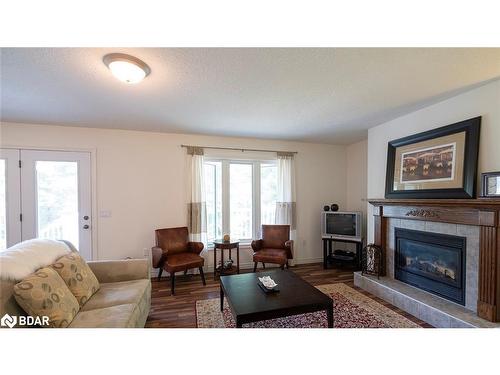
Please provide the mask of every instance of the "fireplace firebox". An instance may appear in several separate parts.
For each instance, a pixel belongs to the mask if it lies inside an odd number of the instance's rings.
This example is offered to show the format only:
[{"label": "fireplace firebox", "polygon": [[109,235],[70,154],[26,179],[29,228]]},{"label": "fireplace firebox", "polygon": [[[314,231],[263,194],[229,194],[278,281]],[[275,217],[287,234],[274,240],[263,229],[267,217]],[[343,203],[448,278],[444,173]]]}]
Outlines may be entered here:
[{"label": "fireplace firebox", "polygon": [[462,305],[465,305],[465,282],[466,238],[462,237],[436,233],[419,231],[402,228],[395,228],[395,259],[394,264],[395,278],[399,280]]}]

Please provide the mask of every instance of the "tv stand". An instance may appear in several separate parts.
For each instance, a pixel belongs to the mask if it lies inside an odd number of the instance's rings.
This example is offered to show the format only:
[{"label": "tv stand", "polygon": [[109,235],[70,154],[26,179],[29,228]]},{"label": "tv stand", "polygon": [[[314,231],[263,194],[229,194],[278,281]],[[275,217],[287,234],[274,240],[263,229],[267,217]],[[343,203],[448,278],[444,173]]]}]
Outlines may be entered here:
[{"label": "tv stand", "polygon": [[[349,239],[327,238],[322,238],[323,244],[323,268],[327,270],[329,263],[334,263],[352,266],[356,270],[361,270],[361,258],[363,242],[364,238],[356,239]],[[341,254],[334,254],[333,246],[334,242],[349,243],[353,243],[356,245],[356,249],[355,256],[353,257]]]}]

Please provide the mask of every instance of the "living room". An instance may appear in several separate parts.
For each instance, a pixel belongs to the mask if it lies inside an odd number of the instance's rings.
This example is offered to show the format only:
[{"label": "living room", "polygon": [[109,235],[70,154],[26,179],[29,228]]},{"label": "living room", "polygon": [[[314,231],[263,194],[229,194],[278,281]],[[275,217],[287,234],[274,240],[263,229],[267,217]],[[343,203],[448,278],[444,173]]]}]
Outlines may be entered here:
[{"label": "living room", "polygon": [[[109,334],[109,343],[133,356],[127,342],[145,356],[144,345],[166,345],[176,352],[193,340],[234,340],[235,348],[228,348],[228,363],[238,366],[236,346],[251,348],[275,338],[284,346],[277,353],[314,347],[319,336],[323,347],[337,334],[350,347],[375,340],[394,346],[393,337],[415,346],[442,338],[456,352],[459,340],[496,340],[500,326],[500,86],[500,49],[496,43],[421,45],[355,45],[237,43],[105,42],[34,44],[5,40],[0,51],[1,78],[0,137],[0,315],[5,341],[31,333],[40,339],[62,335],[87,341]],[[200,357],[205,361],[218,353],[216,344]],[[304,356],[329,355],[326,348]],[[376,351],[366,357],[376,362]]]}]

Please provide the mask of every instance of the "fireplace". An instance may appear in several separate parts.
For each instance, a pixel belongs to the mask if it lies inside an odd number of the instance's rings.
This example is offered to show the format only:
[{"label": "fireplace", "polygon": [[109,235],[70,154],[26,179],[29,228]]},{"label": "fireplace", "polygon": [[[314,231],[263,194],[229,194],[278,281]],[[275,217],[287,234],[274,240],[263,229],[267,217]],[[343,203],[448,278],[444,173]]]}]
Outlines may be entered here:
[{"label": "fireplace", "polygon": [[[500,322],[500,199],[481,199],[370,199],[369,201],[373,207],[373,243],[386,250],[386,263],[389,278],[394,278],[395,258],[394,227],[401,227],[434,233],[436,232],[466,237],[467,245],[467,271],[465,276],[465,262],[462,254],[461,276],[462,285],[466,285],[465,298],[465,309],[475,311],[478,317],[494,323]],[[445,315],[443,307],[433,306],[432,311],[428,310],[426,315],[416,314],[423,318],[434,312],[443,312],[442,317],[450,317],[450,310]],[[448,308],[462,308],[454,303],[449,303]],[[397,297],[393,301],[405,294],[399,291]],[[470,320],[471,326],[479,326]],[[446,302],[438,301],[444,306]],[[420,300],[420,308],[424,306]]]},{"label": "fireplace", "polygon": [[395,244],[394,277],[399,280],[459,304],[465,305],[465,280],[466,238],[457,236],[413,230],[402,228],[394,228]]}]

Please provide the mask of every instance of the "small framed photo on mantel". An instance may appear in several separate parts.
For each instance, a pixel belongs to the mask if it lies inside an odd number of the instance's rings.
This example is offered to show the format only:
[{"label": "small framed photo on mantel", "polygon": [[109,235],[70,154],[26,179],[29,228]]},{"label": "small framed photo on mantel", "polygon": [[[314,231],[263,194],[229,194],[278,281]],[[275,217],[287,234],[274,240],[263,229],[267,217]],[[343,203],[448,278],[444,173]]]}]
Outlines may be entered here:
[{"label": "small framed photo on mantel", "polygon": [[482,188],[482,197],[487,198],[500,198],[500,171],[496,172],[489,172],[481,174]]},{"label": "small framed photo on mantel", "polygon": [[404,199],[427,198],[443,199],[450,198],[475,198],[476,192],[476,183],[481,117],[476,117],[467,120],[389,142],[388,149],[385,197],[389,199],[399,198]]}]

